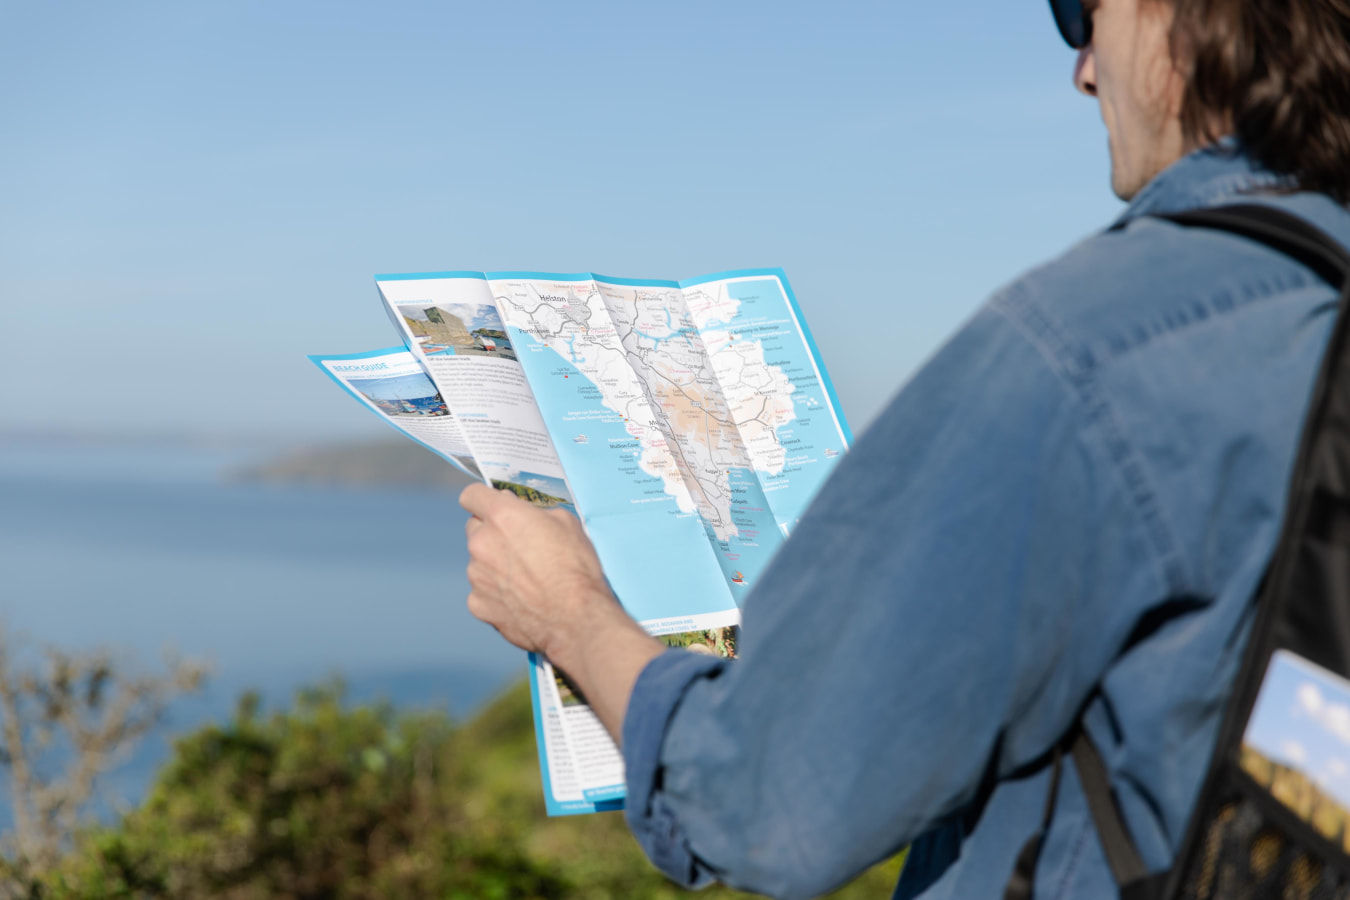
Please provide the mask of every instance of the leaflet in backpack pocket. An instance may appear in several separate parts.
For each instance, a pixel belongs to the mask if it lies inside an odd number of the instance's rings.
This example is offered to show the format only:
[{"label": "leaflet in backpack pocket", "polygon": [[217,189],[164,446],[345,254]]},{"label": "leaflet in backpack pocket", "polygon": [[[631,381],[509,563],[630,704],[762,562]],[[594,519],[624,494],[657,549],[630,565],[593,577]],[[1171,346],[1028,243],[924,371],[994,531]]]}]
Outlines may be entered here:
[{"label": "leaflet in backpack pocket", "polygon": [[1240,767],[1273,797],[1330,842],[1350,850],[1350,681],[1289,651],[1277,649],[1272,656],[1244,734],[1240,754]]}]

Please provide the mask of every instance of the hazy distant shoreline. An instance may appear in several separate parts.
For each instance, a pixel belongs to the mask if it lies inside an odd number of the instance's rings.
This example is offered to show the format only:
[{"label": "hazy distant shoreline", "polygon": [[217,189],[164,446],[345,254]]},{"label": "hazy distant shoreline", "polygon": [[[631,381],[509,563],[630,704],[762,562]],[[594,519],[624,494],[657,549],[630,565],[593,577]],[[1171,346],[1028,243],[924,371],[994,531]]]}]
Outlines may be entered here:
[{"label": "hazy distant shoreline", "polygon": [[302,484],[320,485],[428,487],[456,491],[471,483],[472,479],[432,452],[409,440],[381,440],[361,443],[300,448],[237,469],[230,473],[230,480],[255,483]]},{"label": "hazy distant shoreline", "polygon": [[74,448],[126,447],[175,448],[189,450],[270,450],[279,451],[295,444],[295,439],[255,433],[166,430],[159,431],[133,430],[129,431],[10,427],[0,426],[0,447],[57,447]]}]

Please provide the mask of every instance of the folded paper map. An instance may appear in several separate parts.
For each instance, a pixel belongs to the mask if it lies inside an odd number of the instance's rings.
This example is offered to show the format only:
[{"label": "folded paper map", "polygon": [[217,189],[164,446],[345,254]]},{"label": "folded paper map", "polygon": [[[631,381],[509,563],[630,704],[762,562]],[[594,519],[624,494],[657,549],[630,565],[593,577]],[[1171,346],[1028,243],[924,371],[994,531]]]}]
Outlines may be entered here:
[{"label": "folded paper map", "polygon": [[[566,508],[581,518],[619,601],[648,631],[673,646],[730,657],[736,654],[739,605],[851,440],[841,409],[783,271],[765,269],[736,271],[682,281],[635,280],[584,274],[454,272],[376,276],[379,293],[406,346],[358,354],[310,357],[333,379],[392,424],[470,474],[541,506]],[[569,814],[622,807],[624,788],[622,757],[584,701],[544,659],[531,657],[531,685],[548,813]]]}]

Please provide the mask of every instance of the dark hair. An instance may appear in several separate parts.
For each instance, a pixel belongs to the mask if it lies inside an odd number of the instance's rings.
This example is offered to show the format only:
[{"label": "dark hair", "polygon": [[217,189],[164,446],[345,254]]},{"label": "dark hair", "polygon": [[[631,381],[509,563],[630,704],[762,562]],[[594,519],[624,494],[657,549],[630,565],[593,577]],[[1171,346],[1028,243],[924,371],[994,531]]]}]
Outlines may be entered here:
[{"label": "dark hair", "polygon": [[1203,145],[1211,142],[1230,128],[1253,157],[1272,171],[1294,178],[1301,189],[1328,193],[1342,204],[1350,204],[1350,0],[1169,0],[1176,11],[1171,34],[1171,51],[1187,78],[1180,117],[1187,137]]}]

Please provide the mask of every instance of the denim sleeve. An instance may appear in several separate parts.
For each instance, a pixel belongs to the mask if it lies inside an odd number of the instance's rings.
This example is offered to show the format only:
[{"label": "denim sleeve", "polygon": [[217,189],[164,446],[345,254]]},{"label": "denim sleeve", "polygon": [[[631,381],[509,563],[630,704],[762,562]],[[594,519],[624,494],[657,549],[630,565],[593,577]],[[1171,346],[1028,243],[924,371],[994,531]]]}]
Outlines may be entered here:
[{"label": "denim sleeve", "polygon": [[624,727],[630,825],[650,857],[671,877],[690,886],[710,879],[781,898],[812,897],[837,886],[968,806],[986,779],[1009,774],[1039,758],[1061,735],[1141,614],[1166,588],[1125,473],[1112,456],[1110,409],[1056,366],[1032,323],[1016,320],[997,301],[977,314],[893,401],[840,464],[745,604],[740,659],[726,666],[671,653],[652,661],[635,686]]},{"label": "denim sleeve", "polygon": [[623,724],[623,750],[626,768],[627,796],[625,815],[632,831],[651,861],[673,880],[690,887],[703,886],[712,880],[711,873],[699,864],[683,840],[678,823],[671,812],[665,808],[657,784],[660,768],[660,751],[667,724],[691,681],[703,677],[714,677],[728,664],[724,660],[680,650],[669,650],[649,663],[638,678]]}]

